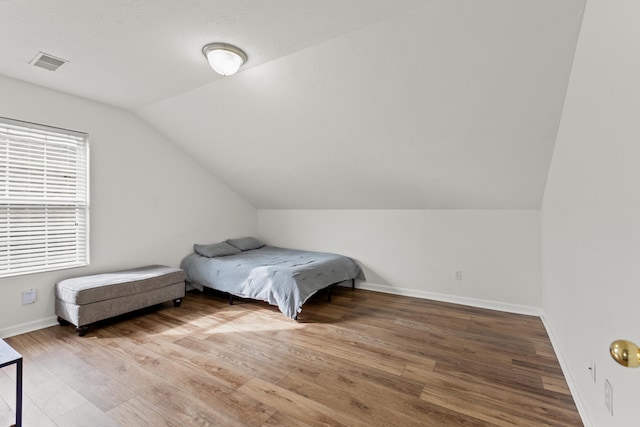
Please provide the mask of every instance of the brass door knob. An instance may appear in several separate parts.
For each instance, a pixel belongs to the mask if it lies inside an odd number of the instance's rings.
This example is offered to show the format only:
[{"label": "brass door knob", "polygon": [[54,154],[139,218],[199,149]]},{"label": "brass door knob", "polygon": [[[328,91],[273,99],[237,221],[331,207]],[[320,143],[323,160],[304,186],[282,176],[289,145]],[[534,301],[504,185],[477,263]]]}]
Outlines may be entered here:
[{"label": "brass door knob", "polygon": [[636,368],[640,366],[640,349],[637,345],[630,341],[624,340],[615,340],[610,347],[610,353],[612,357],[616,362],[625,367]]}]

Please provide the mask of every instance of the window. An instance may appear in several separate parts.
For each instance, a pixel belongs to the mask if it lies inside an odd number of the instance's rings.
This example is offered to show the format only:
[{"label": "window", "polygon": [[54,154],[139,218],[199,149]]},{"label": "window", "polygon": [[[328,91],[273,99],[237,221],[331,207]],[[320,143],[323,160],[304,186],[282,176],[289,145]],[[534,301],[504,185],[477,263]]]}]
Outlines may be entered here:
[{"label": "window", "polygon": [[88,134],[8,119],[0,118],[0,277],[62,269],[87,265],[89,260],[88,233],[89,206],[88,199]]}]

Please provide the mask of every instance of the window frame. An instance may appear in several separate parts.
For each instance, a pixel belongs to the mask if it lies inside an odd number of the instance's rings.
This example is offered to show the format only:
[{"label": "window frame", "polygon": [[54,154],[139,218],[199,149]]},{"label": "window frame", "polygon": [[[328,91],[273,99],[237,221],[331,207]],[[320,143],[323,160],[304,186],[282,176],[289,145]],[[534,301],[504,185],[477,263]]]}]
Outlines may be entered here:
[{"label": "window frame", "polygon": [[86,266],[90,263],[89,145],[89,134],[82,132],[7,118],[0,116],[0,278],[39,273]]}]

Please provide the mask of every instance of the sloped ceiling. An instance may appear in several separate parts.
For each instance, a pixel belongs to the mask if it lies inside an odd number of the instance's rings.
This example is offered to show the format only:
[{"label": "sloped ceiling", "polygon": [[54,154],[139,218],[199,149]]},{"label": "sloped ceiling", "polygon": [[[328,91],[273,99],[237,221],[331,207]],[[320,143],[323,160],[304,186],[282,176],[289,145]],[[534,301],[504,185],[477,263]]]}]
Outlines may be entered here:
[{"label": "sloped ceiling", "polygon": [[[7,60],[0,63],[0,73],[132,110],[200,162],[258,208],[348,209],[369,208],[441,208],[514,209],[540,207],[585,0],[488,0],[212,1],[11,1],[0,2],[0,52]],[[232,42],[247,51],[250,60],[235,77],[218,78],[209,68],[199,49],[211,41]],[[39,50],[72,60],[53,74],[25,64]]]}]

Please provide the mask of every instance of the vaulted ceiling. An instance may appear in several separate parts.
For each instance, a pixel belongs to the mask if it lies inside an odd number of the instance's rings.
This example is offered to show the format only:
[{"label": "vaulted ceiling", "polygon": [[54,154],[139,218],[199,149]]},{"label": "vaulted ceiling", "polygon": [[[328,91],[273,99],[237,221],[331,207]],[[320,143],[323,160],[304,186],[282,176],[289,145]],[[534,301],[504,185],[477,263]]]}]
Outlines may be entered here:
[{"label": "vaulted ceiling", "polygon": [[[81,0],[0,0],[0,74],[133,111],[258,208],[356,209],[361,208],[415,208],[512,209],[540,208],[585,0],[247,0],[113,0],[95,3]],[[236,76],[220,78],[209,68],[201,52],[202,45],[217,41],[234,43],[246,51],[250,59]],[[51,73],[27,64],[39,50],[71,61]]]}]

